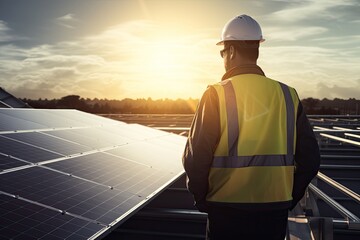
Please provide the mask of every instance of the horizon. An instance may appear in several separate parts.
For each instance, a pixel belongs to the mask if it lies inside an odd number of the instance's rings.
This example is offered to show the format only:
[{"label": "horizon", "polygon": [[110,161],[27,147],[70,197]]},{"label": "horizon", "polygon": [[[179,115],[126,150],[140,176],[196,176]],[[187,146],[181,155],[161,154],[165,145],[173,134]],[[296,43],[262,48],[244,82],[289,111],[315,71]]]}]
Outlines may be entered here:
[{"label": "horizon", "polygon": [[[142,98],[134,99],[128,98],[120,100],[110,99],[98,99],[82,98],[77,95],[71,95],[58,99],[41,99],[37,100],[25,99],[21,100],[29,106],[34,108],[57,109],[67,108],[76,109],[91,113],[117,114],[121,113],[144,114],[194,114],[198,105],[199,99],[162,99]],[[308,114],[329,115],[359,114],[360,100],[352,98],[348,99],[341,99],[337,98],[332,100],[328,99],[304,98],[306,99],[301,99],[304,111]]]},{"label": "horizon", "polygon": [[200,99],[203,92],[209,84],[218,83],[225,72],[222,59],[219,54],[220,47],[215,45],[219,39],[223,27],[228,20],[239,14],[248,14],[260,23],[265,40],[261,45],[258,64],[264,71],[267,77],[277,80],[295,88],[301,99],[311,98],[324,99],[360,99],[360,72],[358,66],[360,62],[360,48],[358,44],[360,37],[359,19],[360,3],[355,0],[329,1],[325,0],[226,1],[153,1],[141,0],[93,1],[69,0],[59,1],[33,0],[30,5],[27,1],[0,1],[0,86],[20,98],[38,99],[42,98],[53,99],[68,95],[88,96],[85,98],[112,99],[119,100],[127,98],[134,99],[144,98],[161,99]]},{"label": "horizon", "polygon": [[[25,99],[34,101],[43,100],[50,100],[48,101],[55,100],[60,100],[63,98],[71,96],[79,96],[80,101],[81,100],[88,100],[92,101],[97,100],[102,101],[100,100],[113,101],[134,100],[159,101],[163,101],[168,100],[172,101],[183,100],[183,101],[192,100],[198,101],[201,99],[199,98],[195,98],[191,97],[185,98],[167,98],[169,97],[163,98],[142,97],[135,98],[125,97],[127,98],[117,99],[113,98],[113,99],[106,98],[102,98],[92,97],[94,98],[87,97],[83,97],[79,95],[75,94],[71,94],[57,98],[50,98],[52,99],[46,98],[39,98],[35,99],[24,97],[19,99]],[[329,98],[323,97],[325,98],[317,98],[309,96],[310,97],[304,98],[300,98],[301,101],[307,99],[317,99],[321,101],[326,100],[334,101],[335,100],[354,100],[359,101],[360,99],[350,97],[348,98],[336,98],[338,97],[333,98]]]}]

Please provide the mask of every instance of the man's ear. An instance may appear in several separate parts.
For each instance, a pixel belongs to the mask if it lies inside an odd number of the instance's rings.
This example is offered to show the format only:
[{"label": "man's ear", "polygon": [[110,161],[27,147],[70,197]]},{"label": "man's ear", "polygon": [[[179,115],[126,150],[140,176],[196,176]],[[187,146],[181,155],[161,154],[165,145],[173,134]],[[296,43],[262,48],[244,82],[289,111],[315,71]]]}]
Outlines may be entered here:
[{"label": "man's ear", "polygon": [[230,46],[229,52],[230,54],[230,59],[234,59],[235,57],[236,51],[234,46]]}]

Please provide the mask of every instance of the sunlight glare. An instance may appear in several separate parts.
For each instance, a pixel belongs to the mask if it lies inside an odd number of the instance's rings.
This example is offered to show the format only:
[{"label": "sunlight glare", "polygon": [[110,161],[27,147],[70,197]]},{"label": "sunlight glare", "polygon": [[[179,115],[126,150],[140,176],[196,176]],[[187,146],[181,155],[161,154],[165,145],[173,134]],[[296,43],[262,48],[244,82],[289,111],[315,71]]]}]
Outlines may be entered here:
[{"label": "sunlight glare", "polygon": [[170,73],[174,72],[182,63],[180,58],[179,57],[179,52],[177,52],[176,47],[169,43],[155,43],[154,45],[150,46],[150,49],[148,49],[147,60],[148,58],[147,65],[147,70],[153,75],[167,75]]}]

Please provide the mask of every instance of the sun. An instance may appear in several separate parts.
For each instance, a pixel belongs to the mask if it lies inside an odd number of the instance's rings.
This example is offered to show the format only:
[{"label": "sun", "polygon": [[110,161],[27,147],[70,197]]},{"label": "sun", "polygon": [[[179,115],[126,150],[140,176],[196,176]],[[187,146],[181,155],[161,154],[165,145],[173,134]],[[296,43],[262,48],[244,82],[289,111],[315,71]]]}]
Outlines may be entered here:
[{"label": "sun", "polygon": [[[147,23],[147,25],[139,28],[133,35],[130,42],[127,37],[126,43],[120,44],[114,49],[112,54],[116,60],[118,76],[118,81],[127,92],[123,94],[134,97],[150,97],[154,99],[167,98],[175,99],[180,98],[198,98],[209,83],[216,82],[216,78],[219,74],[213,72],[218,71],[213,61],[218,58],[218,53],[216,48],[216,58],[214,52],[215,45],[212,40],[209,48],[209,41],[202,41],[199,36],[189,35],[188,31],[172,27],[165,27],[154,24]],[[118,43],[121,42],[124,33],[119,31],[120,37],[114,40]]]},{"label": "sun", "polygon": [[[179,75],[183,74],[179,70],[186,65],[186,60],[182,53],[179,49],[179,46],[175,44],[166,42],[157,42],[148,46],[145,57],[147,59],[146,62],[145,67],[148,73],[153,76],[166,77],[171,76],[175,74]],[[158,80],[161,81],[161,79]]]}]

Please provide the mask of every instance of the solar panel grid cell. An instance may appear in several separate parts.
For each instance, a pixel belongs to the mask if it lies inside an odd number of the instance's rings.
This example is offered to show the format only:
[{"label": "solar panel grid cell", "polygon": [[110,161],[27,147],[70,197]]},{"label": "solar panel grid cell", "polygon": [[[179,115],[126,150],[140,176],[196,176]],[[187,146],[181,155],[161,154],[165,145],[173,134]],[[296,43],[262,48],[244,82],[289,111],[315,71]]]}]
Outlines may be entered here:
[{"label": "solar panel grid cell", "polygon": [[[170,141],[171,137],[173,136],[170,136],[170,138],[166,138],[169,136],[162,136],[164,137],[155,138],[147,141],[147,142],[156,146],[160,146],[164,148],[168,149],[172,151],[181,151],[182,153],[182,149],[178,149],[180,148],[178,147],[180,143],[172,142]],[[185,141],[182,141],[181,144],[185,145]]]},{"label": "solar panel grid cell", "polygon": [[185,146],[185,143],[187,139],[186,137],[174,134],[172,134],[168,135],[162,136],[154,140],[158,140],[158,143],[156,144],[161,144],[159,145],[163,146],[163,144],[168,144],[166,143],[172,144],[176,146],[176,149],[180,149],[182,150],[184,149],[178,147],[181,146]]},{"label": "solar panel grid cell", "polygon": [[120,136],[131,140],[134,141],[144,140],[150,138],[155,138],[166,135],[169,135],[169,133],[160,131],[154,129],[148,130],[144,130],[146,127],[136,124],[127,124],[125,125],[105,126],[103,129],[108,132],[115,134],[116,136]]},{"label": "solar panel grid cell", "polygon": [[91,148],[75,143],[71,143],[71,142],[59,139],[45,134],[35,132],[31,132],[27,133],[7,134],[1,136],[3,136],[26,143],[39,147],[44,148],[62,155],[68,156],[68,155],[80,153],[92,150]]},{"label": "solar panel grid cell", "polygon": [[5,156],[0,154],[0,172],[4,170],[21,166],[26,165],[27,163],[20,161],[16,159],[12,158],[8,156]]},{"label": "solar panel grid cell", "polygon": [[61,138],[65,140],[71,141],[73,142],[80,143],[85,146],[91,147],[93,149],[99,149],[107,147],[112,146],[120,145],[128,143],[129,139],[122,137],[122,135],[118,135],[107,132],[102,129],[102,127],[94,128],[89,128],[69,130],[62,130],[47,132],[47,134]]},{"label": "solar panel grid cell", "polygon": [[101,139],[88,136],[89,129],[75,129],[73,130],[57,130],[49,132],[47,132],[47,134],[64,139],[70,141],[79,143],[82,145],[87,146],[93,149],[97,149],[109,146],[112,143],[105,139]]},{"label": "solar panel grid cell", "polygon": [[[169,172],[182,169],[181,162],[177,162],[169,161],[169,156],[174,156],[174,151],[170,149],[164,147],[149,143],[148,141],[140,141],[131,143],[112,150],[107,151],[107,152],[124,157],[124,158],[133,160],[133,161],[141,163],[150,166],[155,169],[163,169],[169,171]],[[181,157],[181,153],[176,156]]]},{"label": "solar panel grid cell", "polygon": [[6,155],[10,155],[21,159],[27,161],[34,163],[46,160],[54,159],[56,158],[63,157],[63,155],[57,154],[53,152],[43,149],[32,146],[29,144],[23,143],[15,140],[9,139],[1,135],[0,136],[0,152]]},{"label": "solar panel grid cell", "polygon": [[10,116],[1,112],[0,115],[0,120],[1,118],[0,125],[0,131],[11,131],[23,129],[39,129],[44,128],[47,126],[33,122],[27,121],[23,119],[15,118],[17,117]]},{"label": "solar panel grid cell", "polygon": [[106,185],[115,187],[119,187],[121,189],[125,189],[122,187],[126,187],[126,182],[133,176],[137,173],[142,173],[146,175],[151,171],[150,167],[130,161],[124,159],[120,157],[114,156],[104,153],[96,153],[88,155],[77,157],[69,160],[46,164],[46,166],[54,169],[68,173]]},{"label": "solar panel grid cell", "polygon": [[[109,212],[110,215],[112,210],[129,201],[137,204],[144,199],[128,192],[110,188],[53,171],[39,167],[33,167],[23,170],[14,172],[10,174],[4,174],[0,175],[0,189],[8,193],[12,194],[62,210],[92,219],[98,220]],[[120,212],[114,212],[119,216],[127,211],[123,210]],[[101,211],[106,206],[107,212]],[[105,222],[106,225],[111,222]]]},{"label": "solar panel grid cell", "polygon": [[21,200],[10,197],[6,195],[0,194],[0,239],[79,239],[86,239],[93,235],[104,228],[104,226],[73,217],[69,215],[64,215],[58,212]]},{"label": "solar panel grid cell", "polygon": [[[48,119],[59,119],[57,118],[63,119],[71,125],[71,123],[75,122],[77,123],[72,125],[80,126],[97,126],[109,124],[122,124],[119,122],[115,122],[110,120],[110,119],[102,117],[71,109],[61,109],[56,111],[52,110],[44,110],[50,115]],[[52,124],[51,120],[49,123]]]},{"label": "solar panel grid cell", "polygon": [[[82,126],[85,124],[74,118],[69,118],[62,115],[64,114],[59,114],[55,115],[53,110],[28,109],[10,109],[1,111],[5,114],[19,120],[24,120],[31,123],[40,125],[42,127],[38,127],[34,129],[49,128],[72,127]],[[19,124],[15,130],[24,130],[29,129],[25,126]],[[65,112],[76,112],[73,110],[62,110]]]},{"label": "solar panel grid cell", "polygon": [[175,176],[168,171],[154,169],[150,167],[130,161],[111,155],[104,153],[97,153],[89,155],[75,158],[68,160],[47,164],[44,166],[54,169],[86,179],[100,183],[104,185],[113,187],[113,188],[127,192],[137,196],[146,196],[151,193]]}]

